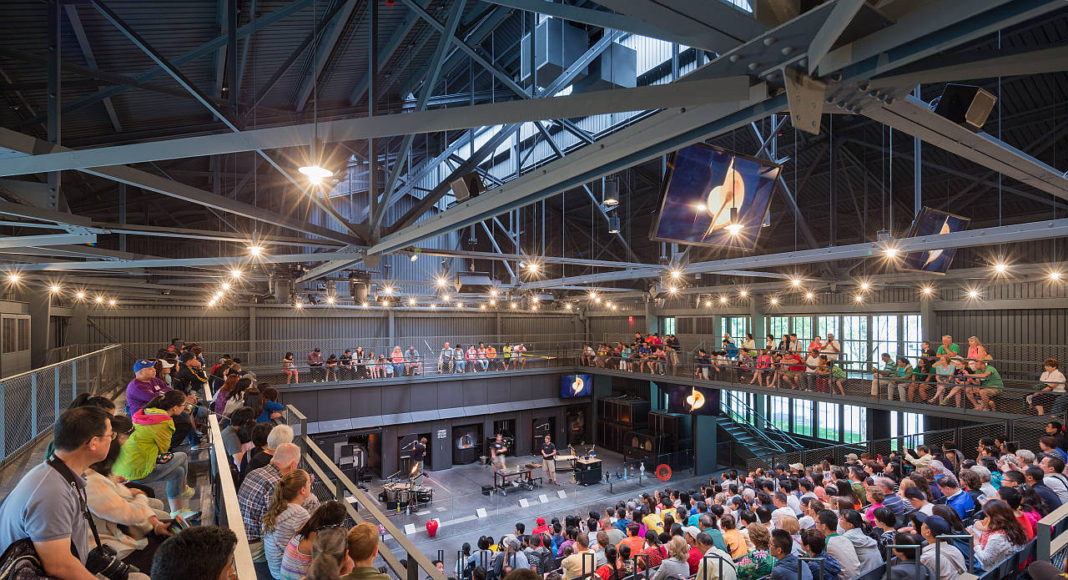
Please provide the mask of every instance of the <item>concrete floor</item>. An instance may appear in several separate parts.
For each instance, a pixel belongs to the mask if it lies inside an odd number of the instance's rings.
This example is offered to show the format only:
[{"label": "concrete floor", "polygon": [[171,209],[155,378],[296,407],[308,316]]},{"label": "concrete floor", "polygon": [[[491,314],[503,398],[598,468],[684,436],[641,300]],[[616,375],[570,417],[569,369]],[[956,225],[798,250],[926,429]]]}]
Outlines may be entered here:
[{"label": "concrete floor", "polygon": [[[531,491],[520,487],[509,490],[506,495],[495,494],[487,496],[481,494],[481,486],[494,484],[491,467],[476,464],[454,467],[444,471],[429,473],[421,484],[434,489],[434,499],[431,505],[412,512],[389,512],[392,520],[417,547],[434,560],[442,550],[447,571],[455,570],[458,552],[465,541],[473,546],[481,535],[490,535],[496,540],[513,532],[515,523],[524,522],[528,533],[534,528],[538,517],[563,519],[565,515],[585,515],[592,510],[603,514],[604,508],[654,490],[669,487],[676,489],[695,489],[708,482],[711,475],[694,476],[692,472],[674,473],[669,482],[661,482],[652,475],[653,466],[648,466],[645,476],[640,482],[637,474],[629,473],[626,480],[616,480],[616,469],[622,469],[622,455],[609,451],[598,451],[598,457],[603,460],[602,472],[611,476],[611,484],[601,483],[586,487],[573,484],[570,472],[559,471],[556,476],[561,485],[544,485]],[[540,456],[508,457],[509,468],[522,463],[540,461]],[[435,538],[429,537],[425,527],[426,522],[436,518],[441,522]],[[383,484],[379,481],[367,482],[371,494],[377,498]],[[394,540],[387,539],[386,546],[400,558],[405,557]],[[485,510],[484,517],[477,514],[479,507]],[[539,469],[534,472],[535,477],[543,475]]]}]

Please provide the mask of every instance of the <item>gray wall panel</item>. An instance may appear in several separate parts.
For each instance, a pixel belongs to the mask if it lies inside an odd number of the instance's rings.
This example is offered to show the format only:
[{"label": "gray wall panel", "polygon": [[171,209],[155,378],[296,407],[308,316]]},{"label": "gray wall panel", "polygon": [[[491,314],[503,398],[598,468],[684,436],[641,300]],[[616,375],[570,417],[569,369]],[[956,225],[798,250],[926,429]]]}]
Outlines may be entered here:
[{"label": "gray wall panel", "polygon": [[382,414],[382,387],[372,387],[374,388],[348,389],[350,409],[353,417],[372,417]]},{"label": "gray wall panel", "polygon": [[411,385],[390,385],[381,387],[382,397],[382,407],[381,414],[394,414],[405,413],[409,411],[411,402],[410,393]]},{"label": "gray wall panel", "polygon": [[349,405],[349,394],[344,390],[325,390],[319,391],[318,404],[318,421],[324,421],[346,419],[359,415],[352,412]]},{"label": "gray wall panel", "polygon": [[438,399],[438,390],[439,386],[436,384],[421,384],[413,384],[410,388],[411,411],[427,411],[445,407],[444,405],[440,405]]},{"label": "gray wall panel", "polygon": [[487,389],[488,381],[484,383],[481,381],[464,381],[460,383],[463,390],[463,406],[485,405],[487,402]]}]

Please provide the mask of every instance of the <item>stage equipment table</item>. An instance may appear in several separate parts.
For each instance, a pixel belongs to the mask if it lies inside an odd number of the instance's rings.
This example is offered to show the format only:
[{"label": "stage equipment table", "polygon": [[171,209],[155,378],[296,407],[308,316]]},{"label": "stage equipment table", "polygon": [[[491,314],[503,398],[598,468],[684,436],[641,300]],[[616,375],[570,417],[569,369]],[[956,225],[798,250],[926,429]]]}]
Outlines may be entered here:
[{"label": "stage equipment table", "polygon": [[530,490],[541,486],[542,478],[537,478],[533,477],[533,470],[540,467],[532,464],[529,464],[524,466],[510,469],[498,470],[494,472],[494,489],[503,495],[507,495],[507,490],[509,486],[514,486],[523,487]]},{"label": "stage equipment table", "polygon": [[575,469],[575,461],[577,460],[577,456],[573,455],[555,455],[556,469],[558,471],[571,471]]},{"label": "stage equipment table", "polygon": [[592,485],[600,482],[602,478],[602,463],[600,459],[587,457],[585,458],[579,458],[575,460],[575,470],[574,474],[576,483],[585,486]]}]

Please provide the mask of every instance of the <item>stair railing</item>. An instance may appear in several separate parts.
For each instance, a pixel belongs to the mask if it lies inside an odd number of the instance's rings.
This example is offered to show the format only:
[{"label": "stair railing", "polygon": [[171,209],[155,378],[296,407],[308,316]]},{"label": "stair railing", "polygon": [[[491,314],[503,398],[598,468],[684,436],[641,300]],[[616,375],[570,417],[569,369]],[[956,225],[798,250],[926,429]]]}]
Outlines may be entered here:
[{"label": "stair railing", "polygon": [[[780,429],[767,417],[758,413],[756,409],[750,406],[744,397],[732,391],[723,390],[720,395],[726,397],[726,405],[729,418],[744,427],[755,436],[764,441],[781,453],[792,452],[803,448],[804,446],[786,432]],[[746,417],[740,414],[739,410],[753,419],[751,424]]]}]

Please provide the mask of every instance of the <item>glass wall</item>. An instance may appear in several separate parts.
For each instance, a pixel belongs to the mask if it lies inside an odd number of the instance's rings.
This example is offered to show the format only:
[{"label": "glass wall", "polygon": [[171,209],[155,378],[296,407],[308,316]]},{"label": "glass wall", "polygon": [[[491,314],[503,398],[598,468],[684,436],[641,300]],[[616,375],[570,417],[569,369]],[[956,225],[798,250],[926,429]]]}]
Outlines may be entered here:
[{"label": "glass wall", "polygon": [[[881,356],[885,353],[896,359],[899,353],[898,338],[898,315],[879,315],[877,316],[872,316],[872,351],[873,361],[881,361]],[[882,362],[876,362],[877,366],[882,366]]]},{"label": "glass wall", "polygon": [[842,353],[842,359],[848,362],[843,365],[846,369],[866,370],[867,365],[863,361],[868,361],[868,316],[843,316],[841,341]]},{"label": "glass wall", "polygon": [[[722,332],[729,335],[733,338],[736,345],[740,346],[744,340],[745,334],[749,332],[749,317],[722,317]],[[717,337],[715,348],[718,348],[722,339]]]},{"label": "glass wall", "polygon": [[813,425],[812,400],[793,399],[793,408],[794,412],[793,416],[794,426],[793,432],[797,434],[808,436],[813,436]]},{"label": "glass wall", "polygon": [[802,350],[806,349],[813,336],[812,329],[812,317],[808,316],[794,316],[791,322],[791,332],[797,335],[798,340]]},{"label": "glass wall", "polygon": [[917,363],[916,358],[920,356],[921,352],[921,343],[923,340],[920,315],[902,315],[901,338],[905,356],[909,357],[914,367]]},{"label": "glass wall", "polygon": [[776,341],[776,346],[783,335],[789,334],[789,317],[779,316],[767,317],[766,322],[767,329],[765,333],[774,336]]},{"label": "glass wall", "polygon": [[864,407],[849,405],[843,405],[843,419],[842,442],[847,443],[861,442],[867,440],[867,413],[868,409]]},{"label": "glass wall", "polygon": [[841,334],[839,328],[839,316],[816,316],[816,334],[826,341],[828,334],[834,334],[836,339],[840,341],[841,339]]},{"label": "glass wall", "polygon": [[767,406],[769,418],[773,425],[784,431],[790,431],[790,405],[791,399],[786,397],[768,396],[768,401]]},{"label": "glass wall", "polygon": [[667,335],[672,335],[676,334],[676,317],[662,317],[662,334]]}]

